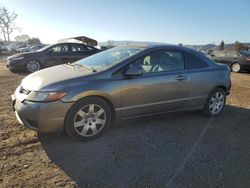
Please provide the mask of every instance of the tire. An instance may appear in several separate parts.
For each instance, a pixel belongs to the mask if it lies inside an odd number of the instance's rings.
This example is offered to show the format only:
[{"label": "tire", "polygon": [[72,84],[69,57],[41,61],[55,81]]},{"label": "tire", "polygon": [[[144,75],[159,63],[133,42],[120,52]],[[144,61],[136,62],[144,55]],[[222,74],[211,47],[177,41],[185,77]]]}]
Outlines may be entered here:
[{"label": "tire", "polygon": [[30,73],[32,73],[41,69],[41,66],[39,61],[37,60],[28,60],[26,64],[26,71]]},{"label": "tire", "polygon": [[88,97],[81,100],[74,104],[68,112],[66,117],[65,120],[65,129],[68,135],[73,138],[83,141],[86,141],[94,139],[101,135],[110,125],[111,123],[111,111],[110,107],[105,101],[100,98],[96,97]]},{"label": "tire", "polygon": [[207,98],[203,112],[204,112],[205,116],[209,117],[213,117],[219,115],[223,110],[225,106],[226,102],[226,98],[225,91],[223,89],[219,88],[216,88],[212,90],[208,96],[208,98]]},{"label": "tire", "polygon": [[240,64],[235,62],[235,64],[234,62],[231,66],[231,71],[237,73],[241,71],[241,65]]}]

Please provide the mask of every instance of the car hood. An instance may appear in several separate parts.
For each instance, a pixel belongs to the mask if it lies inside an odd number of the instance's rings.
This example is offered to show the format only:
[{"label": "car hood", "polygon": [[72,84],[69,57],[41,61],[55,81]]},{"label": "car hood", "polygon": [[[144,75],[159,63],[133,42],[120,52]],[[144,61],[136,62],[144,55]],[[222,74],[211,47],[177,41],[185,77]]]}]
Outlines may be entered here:
[{"label": "car hood", "polygon": [[80,69],[82,70],[77,70],[72,67],[74,66],[64,65],[58,65],[60,66],[56,66],[44,69],[31,74],[24,78],[22,82],[22,87],[30,91],[62,91],[71,87],[73,87],[78,83],[82,83],[81,79],[87,79],[88,74],[89,75],[96,74],[91,71],[85,68]]}]

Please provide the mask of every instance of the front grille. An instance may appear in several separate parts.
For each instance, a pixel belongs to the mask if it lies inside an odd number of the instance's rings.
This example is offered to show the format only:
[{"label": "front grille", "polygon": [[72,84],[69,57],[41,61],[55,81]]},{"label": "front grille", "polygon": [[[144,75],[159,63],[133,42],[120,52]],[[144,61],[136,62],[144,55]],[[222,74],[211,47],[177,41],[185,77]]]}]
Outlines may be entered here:
[{"label": "front grille", "polygon": [[27,95],[31,92],[29,90],[25,89],[21,86],[19,92],[21,93],[23,93]]}]

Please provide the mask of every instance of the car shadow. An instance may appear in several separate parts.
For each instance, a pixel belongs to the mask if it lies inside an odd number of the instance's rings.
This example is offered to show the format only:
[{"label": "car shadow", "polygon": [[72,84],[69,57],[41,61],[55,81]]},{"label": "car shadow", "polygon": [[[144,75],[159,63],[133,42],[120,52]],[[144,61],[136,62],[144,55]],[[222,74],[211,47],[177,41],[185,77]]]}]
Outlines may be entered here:
[{"label": "car shadow", "polygon": [[99,138],[88,142],[80,142],[69,138],[65,134],[61,135],[38,135],[43,147],[51,161],[67,174],[79,187],[209,187],[241,187],[250,186],[249,174],[250,140],[250,109],[243,108],[232,106],[226,106],[224,112],[219,116],[215,118],[206,118],[199,112],[194,112],[172,113],[147,117],[128,121],[112,127]]},{"label": "car shadow", "polygon": [[29,75],[31,73],[21,72],[10,72],[16,75],[23,76],[25,77]]},{"label": "car shadow", "polygon": [[238,74],[244,74],[242,75],[246,74],[250,74],[250,71],[242,71],[239,73],[235,73]]}]

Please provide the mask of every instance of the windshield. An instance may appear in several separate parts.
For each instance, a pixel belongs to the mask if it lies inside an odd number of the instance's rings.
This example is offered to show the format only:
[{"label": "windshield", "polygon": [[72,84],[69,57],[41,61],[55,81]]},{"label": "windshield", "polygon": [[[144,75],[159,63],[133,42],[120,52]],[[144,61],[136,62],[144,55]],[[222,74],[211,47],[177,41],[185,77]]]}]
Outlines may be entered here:
[{"label": "windshield", "polygon": [[244,50],[240,51],[240,53],[244,56],[249,56],[250,58],[250,51],[242,51]]},{"label": "windshield", "polygon": [[97,70],[104,70],[114,65],[127,58],[132,56],[141,51],[145,49],[144,48],[134,47],[129,46],[127,47],[116,47],[99,53],[80,60],[74,63],[75,64],[79,64],[88,68],[94,69]]}]

